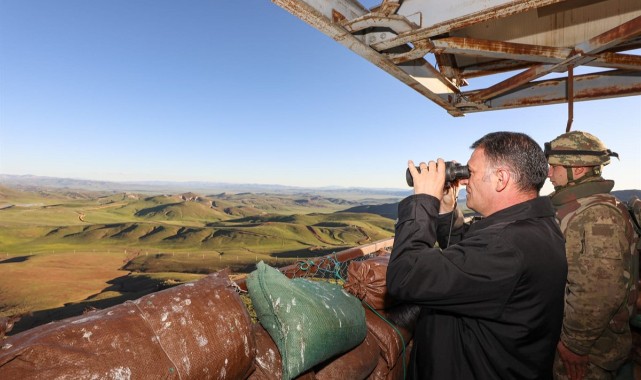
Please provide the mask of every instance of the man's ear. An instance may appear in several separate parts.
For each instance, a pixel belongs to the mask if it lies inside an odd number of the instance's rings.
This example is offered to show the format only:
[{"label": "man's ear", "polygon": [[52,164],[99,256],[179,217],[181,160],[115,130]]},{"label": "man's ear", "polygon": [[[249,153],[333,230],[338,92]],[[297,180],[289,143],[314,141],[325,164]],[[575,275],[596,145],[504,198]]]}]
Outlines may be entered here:
[{"label": "man's ear", "polygon": [[572,170],[573,170],[573,174],[575,179],[579,176],[587,172],[587,168],[585,167],[573,167]]},{"label": "man's ear", "polygon": [[503,191],[507,186],[510,180],[510,173],[507,169],[499,168],[501,169],[497,169],[496,174],[497,178],[496,183],[496,191],[499,192]]}]

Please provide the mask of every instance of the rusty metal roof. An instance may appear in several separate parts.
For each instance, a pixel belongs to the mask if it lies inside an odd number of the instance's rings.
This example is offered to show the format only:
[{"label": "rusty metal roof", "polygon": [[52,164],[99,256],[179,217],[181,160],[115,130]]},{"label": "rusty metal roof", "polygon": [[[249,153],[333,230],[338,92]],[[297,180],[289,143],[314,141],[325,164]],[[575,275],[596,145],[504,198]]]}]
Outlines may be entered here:
[{"label": "rusty metal roof", "polygon": [[443,108],[453,116],[462,116],[467,113],[540,105],[637,95],[641,94],[641,0],[385,0],[369,9],[354,0],[271,0],[278,5],[390,74]]}]

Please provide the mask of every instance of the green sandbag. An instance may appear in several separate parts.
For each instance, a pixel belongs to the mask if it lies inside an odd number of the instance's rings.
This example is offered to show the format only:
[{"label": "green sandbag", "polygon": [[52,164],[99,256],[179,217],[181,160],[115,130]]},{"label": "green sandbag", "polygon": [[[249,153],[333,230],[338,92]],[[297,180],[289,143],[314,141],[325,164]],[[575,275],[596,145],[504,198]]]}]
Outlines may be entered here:
[{"label": "green sandbag", "polygon": [[267,265],[262,261],[257,264],[257,269],[248,275],[246,283],[250,297],[260,323],[270,335],[279,349],[283,365],[283,379],[288,380],[295,377],[316,365],[334,356],[347,351],[357,346],[365,339],[367,331],[365,313],[360,300],[343,290],[341,286],[322,281],[312,281],[304,279],[289,279],[278,270]]}]

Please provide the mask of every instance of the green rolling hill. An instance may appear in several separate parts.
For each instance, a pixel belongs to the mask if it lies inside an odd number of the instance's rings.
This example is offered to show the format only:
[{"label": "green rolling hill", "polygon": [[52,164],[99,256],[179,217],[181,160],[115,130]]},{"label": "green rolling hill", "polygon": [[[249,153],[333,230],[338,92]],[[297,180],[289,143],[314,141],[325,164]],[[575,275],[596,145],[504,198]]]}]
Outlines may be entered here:
[{"label": "green rolling hill", "polygon": [[337,250],[393,236],[393,220],[380,215],[360,211],[344,212],[347,208],[361,206],[360,202],[304,194],[282,195],[254,193],[202,195],[191,192],[167,195],[150,195],[131,193],[106,194],[87,191],[64,191],[30,192],[2,187],[0,191],[0,198],[5,206],[0,211],[0,252],[20,253],[56,250],[131,250],[197,252],[201,251],[247,253],[271,256],[289,256],[307,251],[311,254],[323,250]]}]

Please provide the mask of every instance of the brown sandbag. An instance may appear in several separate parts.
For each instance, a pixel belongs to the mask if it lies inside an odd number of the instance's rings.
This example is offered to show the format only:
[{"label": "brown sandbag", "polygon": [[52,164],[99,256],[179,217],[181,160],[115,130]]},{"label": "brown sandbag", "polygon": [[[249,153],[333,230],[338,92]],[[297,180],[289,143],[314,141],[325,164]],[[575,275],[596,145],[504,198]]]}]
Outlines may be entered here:
[{"label": "brown sandbag", "polygon": [[409,366],[410,353],[412,345],[412,340],[406,348],[406,355],[405,360],[401,357],[396,361],[395,365],[391,369],[387,367],[386,361],[381,357],[376,367],[367,380],[389,380],[404,379],[408,377],[407,370]]},{"label": "brown sandbag", "polygon": [[385,254],[363,261],[352,261],[348,266],[348,279],[344,285],[345,290],[368,304],[375,309],[379,310],[387,308],[399,303],[387,294],[386,279],[386,274],[390,256],[389,254]]},{"label": "brown sandbag", "polygon": [[364,341],[359,345],[346,353],[318,366],[315,376],[317,380],[350,379],[351,380],[365,379],[369,376],[377,365],[380,358],[380,349],[372,334],[368,332]]},{"label": "brown sandbag", "polygon": [[[368,331],[372,333],[381,351],[381,355],[385,361],[388,368],[393,368],[396,363],[403,353],[405,346],[408,345],[412,337],[412,333],[406,329],[396,326],[393,327],[372,311],[365,307],[365,314]],[[405,349],[405,354],[407,361],[409,358],[409,352]],[[400,332],[400,336],[396,331]]]},{"label": "brown sandbag", "polygon": [[282,360],[277,346],[267,331],[258,323],[254,323],[252,327],[255,338],[255,353],[254,364],[255,370],[248,378],[248,380],[277,380],[281,379],[282,373]]},{"label": "brown sandbag", "polygon": [[14,335],[3,341],[0,350],[0,379],[43,379],[66,378],[74,379],[121,378],[206,379],[212,378],[243,379],[251,371],[255,352],[255,344],[248,312],[224,271],[210,275],[198,281],[181,285],[106,309],[48,324]]},{"label": "brown sandbag", "polygon": [[[246,380],[282,380],[282,360],[277,346],[269,334],[260,323],[254,323],[253,328],[256,344],[256,354],[254,360],[254,365],[255,369]],[[295,380],[316,380],[313,369],[300,374]]]}]

